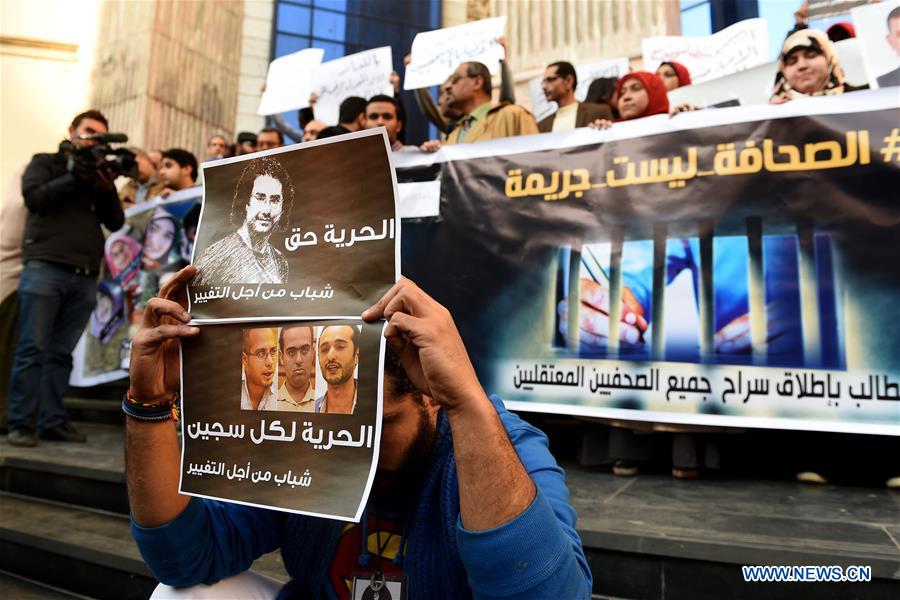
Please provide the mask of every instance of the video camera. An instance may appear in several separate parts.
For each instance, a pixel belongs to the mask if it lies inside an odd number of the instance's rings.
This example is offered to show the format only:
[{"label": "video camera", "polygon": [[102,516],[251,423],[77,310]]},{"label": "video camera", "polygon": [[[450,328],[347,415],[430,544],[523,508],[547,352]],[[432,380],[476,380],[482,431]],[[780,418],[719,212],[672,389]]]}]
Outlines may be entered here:
[{"label": "video camera", "polygon": [[109,144],[114,143],[123,143],[128,141],[128,135],[120,133],[99,133],[82,136],[78,139],[96,141],[97,143],[89,147],[79,148],[69,141],[63,142],[63,151],[68,155],[68,169],[73,172],[79,172],[86,175],[91,174],[101,169],[105,169],[114,178],[120,175],[133,178],[137,178],[137,171],[136,154],[124,148],[113,149]]}]

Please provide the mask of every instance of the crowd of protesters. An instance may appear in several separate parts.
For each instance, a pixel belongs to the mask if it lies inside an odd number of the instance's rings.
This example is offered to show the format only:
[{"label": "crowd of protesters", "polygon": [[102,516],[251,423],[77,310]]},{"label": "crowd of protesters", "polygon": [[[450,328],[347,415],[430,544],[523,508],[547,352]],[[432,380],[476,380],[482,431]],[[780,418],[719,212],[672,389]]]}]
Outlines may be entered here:
[{"label": "crowd of protesters", "polygon": [[[9,392],[8,422],[11,444],[36,445],[36,436],[67,441],[83,441],[85,437],[65,421],[61,400],[71,366],[70,355],[93,305],[89,300],[80,305],[67,296],[73,289],[72,276],[92,282],[102,259],[101,224],[112,232],[123,224],[123,209],[199,185],[197,157],[183,148],[153,149],[130,148],[137,164],[131,176],[108,180],[75,165],[63,149],[55,155],[38,155],[24,171],[20,187],[9,185],[3,209],[3,305],[0,320],[6,339],[19,341],[5,345],[0,370],[8,381],[0,381]],[[416,107],[439,130],[439,138],[411,145],[406,137],[408,107],[401,101],[399,76],[392,74],[394,94],[346,98],[339,107],[338,123],[326,123],[316,118],[315,105],[299,111],[299,130],[277,115],[259,132],[239,132],[233,140],[219,132],[208,137],[203,160],[209,161],[283,147],[287,142],[302,143],[376,127],[385,127],[393,152],[435,152],[444,145],[474,143],[498,138],[570,130],[581,127],[610,128],[621,122],[701,108],[694,105],[669,103],[668,92],[692,84],[690,70],[676,61],[663,62],[654,72],[630,71],[617,79],[601,78],[590,83],[585,102],[577,101],[578,74],[572,63],[560,61],[547,65],[540,84],[547,101],[556,103],[556,111],[538,122],[530,111],[516,103],[510,63],[504,59],[500,65],[500,88],[496,103],[490,68],[478,62],[462,62],[439,88],[436,101],[426,88],[415,92]],[[856,35],[851,25],[833,26],[827,33],[806,28],[802,11],[797,12],[797,26],[789,32],[780,53],[769,103],[780,104],[802,97],[834,95],[862,89],[847,82],[832,42]],[[98,111],[87,111],[73,120],[68,143],[86,149],[95,143],[88,135],[107,130],[106,120]],[[87,213],[49,215],[48,199],[55,194],[83,195]],[[55,219],[69,228],[88,214],[85,229],[91,240],[73,241],[71,235],[57,235],[51,243],[41,230]],[[46,297],[37,286],[56,268],[62,290],[49,306],[38,308]],[[692,458],[673,467],[677,477],[696,477],[702,465]],[[619,459],[617,473],[627,475],[637,472],[631,460]],[[85,298],[93,298],[92,285],[84,285]],[[893,11],[890,17],[900,22],[900,10]],[[119,203],[115,206],[108,200],[117,193]],[[508,54],[507,39],[499,40]]]},{"label": "crowd of protesters", "polygon": [[[409,538],[414,560],[404,566],[415,592],[433,588],[450,597],[464,596],[474,588],[504,590],[514,581],[534,597],[586,597],[592,582],[574,522],[561,474],[541,434],[483,396],[474,405],[497,412],[498,418],[467,421],[465,429],[438,414],[438,402],[414,390],[460,387],[451,395],[471,402],[469,386],[480,387],[448,312],[405,279],[391,291],[415,302],[418,322],[437,325],[433,351],[415,351],[418,371],[389,354],[386,379],[392,411],[412,414],[421,423],[416,432],[431,431],[438,459],[419,469],[441,488],[418,496],[417,523]],[[116,173],[96,151],[110,126],[103,114],[93,109],[76,116],[57,152],[36,155],[6,190],[2,212],[0,338],[6,340],[0,358],[0,385],[8,390],[7,443],[31,448],[43,440],[83,443],[87,438],[67,420],[63,400],[72,367],[72,353],[102,293],[97,282],[104,256],[104,229],[112,233],[125,226],[127,209],[157,198],[168,198],[201,184],[197,157],[187,150],[128,148],[135,164],[127,175]],[[585,101],[577,101],[578,74],[573,64],[561,60],[546,66],[540,85],[547,100],[556,103],[556,111],[538,122],[530,111],[515,102],[510,64],[502,60],[499,100],[495,102],[491,69],[480,62],[464,62],[440,85],[436,101],[426,89],[414,93],[417,107],[437,129],[441,137],[410,145],[407,135],[407,108],[400,99],[400,77],[393,75],[394,94],[345,98],[335,124],[316,119],[315,104],[299,112],[299,130],[275,116],[259,132],[238,132],[233,141],[219,131],[207,138],[204,162],[280,148],[290,140],[298,144],[384,126],[392,152],[435,152],[445,145],[476,143],[499,138],[566,131],[582,127],[611,128],[622,122],[701,109],[695,105],[670,103],[668,93],[692,83],[690,71],[679,62],[665,61],[654,72],[636,71],[590,83]],[[245,569],[256,556],[281,544],[292,582],[282,590],[319,598],[332,584],[328,575],[340,561],[312,560],[320,548],[305,542],[313,534],[334,551],[340,531],[325,530],[319,521],[234,505],[203,504],[176,493],[178,443],[173,428],[163,429],[128,419],[129,485],[134,532],[146,559],[161,580],[178,586],[213,582]],[[837,95],[861,89],[847,82],[832,41],[854,36],[853,28],[844,24],[825,33],[798,26],[785,38],[769,103],[782,104],[803,97]],[[617,422],[603,425],[614,474],[633,477],[654,452],[652,434],[670,433],[672,476],[689,480],[719,468],[718,430]],[[145,392],[164,379],[160,320],[149,310],[134,341],[143,362],[132,362],[131,390]],[[174,230],[161,222],[173,216],[153,211],[148,222],[143,259],[126,245],[111,250],[112,260],[122,251],[122,270],[135,260],[153,260],[151,231],[169,232],[159,254],[169,251]],[[494,555],[517,557],[516,570],[526,570],[533,559],[542,578],[477,564]],[[649,325],[624,298],[620,333],[642,335]],[[197,271],[190,265],[152,289],[174,297]],[[173,321],[188,319],[176,303],[162,297],[149,300]],[[609,306],[590,306],[590,290],[581,290],[585,305],[608,319]],[[280,584],[253,580],[248,585],[277,595]],[[522,555],[523,541],[541,539],[553,552],[535,546]],[[387,311],[384,300],[363,314],[378,319]],[[807,481],[828,480],[819,464]],[[385,439],[401,439],[386,425]],[[396,491],[389,486],[379,491],[383,498]],[[416,371],[425,379],[408,380]],[[350,566],[359,568],[367,554]],[[900,8],[890,15],[900,22]],[[434,381],[434,372],[448,374]],[[219,557],[234,554],[231,563]],[[448,539],[459,542],[448,550]]]}]

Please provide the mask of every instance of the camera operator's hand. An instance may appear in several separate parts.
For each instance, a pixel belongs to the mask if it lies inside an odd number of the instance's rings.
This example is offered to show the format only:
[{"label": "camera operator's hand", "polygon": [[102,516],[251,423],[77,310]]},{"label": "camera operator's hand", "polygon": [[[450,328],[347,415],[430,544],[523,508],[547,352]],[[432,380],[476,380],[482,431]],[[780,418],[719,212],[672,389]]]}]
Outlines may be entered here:
[{"label": "camera operator's hand", "polygon": [[96,187],[99,189],[107,191],[114,190],[115,188],[114,182],[115,176],[109,169],[104,166],[101,166],[96,169],[94,179]]},{"label": "camera operator's hand", "polygon": [[67,161],[67,170],[81,180],[87,180],[93,177],[98,168],[97,160],[89,152],[74,150],[69,155]]}]

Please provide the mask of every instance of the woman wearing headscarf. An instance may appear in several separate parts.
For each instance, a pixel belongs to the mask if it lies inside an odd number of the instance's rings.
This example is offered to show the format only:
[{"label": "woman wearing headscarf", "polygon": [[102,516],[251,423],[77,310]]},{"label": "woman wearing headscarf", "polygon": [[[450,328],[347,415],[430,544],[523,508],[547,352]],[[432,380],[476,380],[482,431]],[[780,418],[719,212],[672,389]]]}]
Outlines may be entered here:
[{"label": "woman wearing headscarf", "polygon": [[628,73],[620,78],[616,85],[616,106],[620,116],[613,121],[598,118],[589,126],[603,129],[607,128],[615,122],[627,121],[669,112],[669,102],[665,85],[660,77],[656,74],[644,71],[637,71]]},{"label": "woman wearing headscarf", "polygon": [[808,29],[804,29],[791,34],[785,41],[780,55],[773,93],[770,99],[770,104],[779,104],[803,97],[837,95],[864,88],[846,84],[844,73],[832,43],[824,32]]},{"label": "woman wearing headscarf", "polygon": [[662,79],[667,91],[671,91],[678,88],[691,85],[691,78],[688,69],[680,63],[673,61],[668,61],[660,64],[655,73]]}]

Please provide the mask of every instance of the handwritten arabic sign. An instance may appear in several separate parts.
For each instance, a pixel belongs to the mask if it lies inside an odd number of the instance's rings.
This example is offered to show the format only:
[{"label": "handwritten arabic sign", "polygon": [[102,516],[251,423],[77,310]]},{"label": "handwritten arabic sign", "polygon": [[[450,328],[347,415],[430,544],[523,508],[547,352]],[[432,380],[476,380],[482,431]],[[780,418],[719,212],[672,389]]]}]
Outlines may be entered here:
[{"label": "handwritten arabic sign", "polygon": [[394,180],[385,134],[366,130],[350,136],[276,150],[262,156],[258,154],[219,161],[204,166],[205,196],[193,261],[201,271],[189,287],[190,313],[199,321],[227,318],[278,318],[301,314],[311,317],[356,317],[373,303],[395,282],[398,271],[395,249],[399,232],[395,209]]},{"label": "handwritten arabic sign", "polygon": [[[723,108],[674,132],[669,118],[582,136],[586,142],[555,150],[552,139],[569,142],[571,134],[552,134],[453,149],[452,160],[442,163],[441,221],[405,226],[408,238],[428,241],[405,249],[405,273],[452,311],[483,383],[519,409],[624,419],[737,426],[811,429],[900,435],[900,321],[880,319],[876,328],[865,326],[873,313],[893,314],[900,291],[900,249],[895,242],[900,213],[893,196],[900,183],[900,109],[895,95],[860,91],[849,106],[844,98],[810,102],[789,116],[759,119],[759,108]],[[491,157],[488,145],[503,149]]]},{"label": "handwritten arabic sign", "polygon": [[413,41],[411,49],[412,59],[405,72],[404,89],[409,90],[417,89],[443,83],[461,63],[468,61],[482,62],[494,76],[499,71],[499,61],[504,58],[503,47],[498,43],[498,38],[503,35],[507,18],[504,16],[481,20],[443,29],[419,33]]},{"label": "handwritten arabic sign", "polygon": [[644,38],[642,44],[644,69],[654,73],[662,62],[673,61],[683,64],[688,70],[694,83],[699,83],[748,69],[764,63],[768,62],[768,27],[765,19],[756,18],[741,21],[710,36],[700,37],[677,37],[673,36]]},{"label": "handwritten arabic sign", "polygon": [[[286,321],[255,324],[250,330],[245,323],[203,326],[201,335],[183,344],[183,453],[181,491],[194,495],[314,515],[358,521],[374,474],[374,458],[380,434],[381,396],[380,365],[382,325],[348,321]],[[353,364],[342,364],[347,380],[332,376],[330,346],[337,335],[357,333],[348,353]]]},{"label": "handwritten arabic sign", "polygon": [[277,58],[270,63],[266,80],[266,88],[262,95],[258,109],[258,115],[270,115],[309,106],[309,98],[312,91],[313,73],[321,61],[325,51],[317,48],[310,48]]},{"label": "handwritten arabic sign", "polygon": [[[627,57],[620,57],[583,64],[575,66],[578,82],[575,95],[578,102],[584,102],[591,84],[595,80],[601,78],[618,78],[629,71],[629,62]],[[541,86],[543,74],[532,79],[529,83],[530,94],[532,102],[532,108],[536,118],[539,121],[553,113],[557,108],[556,102],[547,102]]]},{"label": "handwritten arabic sign", "polygon": [[315,108],[316,118],[326,123],[338,123],[340,102],[351,96],[357,96],[367,99],[378,94],[393,95],[393,88],[390,82],[390,77],[392,70],[392,55],[390,46],[386,46],[350,55],[321,64],[317,69],[316,76],[317,99]]}]

